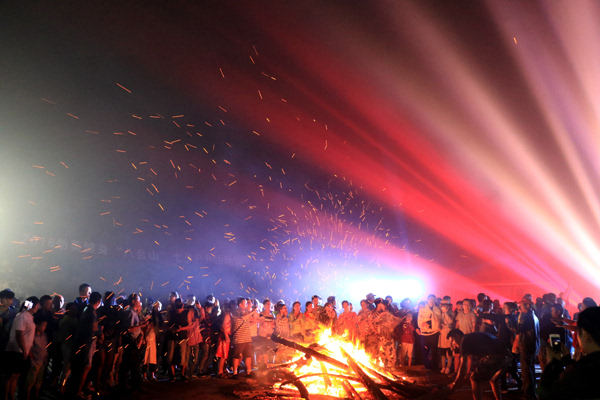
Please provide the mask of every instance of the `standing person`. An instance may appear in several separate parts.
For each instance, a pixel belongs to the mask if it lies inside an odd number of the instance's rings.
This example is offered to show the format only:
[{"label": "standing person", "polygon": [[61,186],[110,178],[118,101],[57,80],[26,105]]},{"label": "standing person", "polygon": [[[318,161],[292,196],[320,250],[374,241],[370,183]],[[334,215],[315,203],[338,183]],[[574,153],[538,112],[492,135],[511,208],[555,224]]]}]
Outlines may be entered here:
[{"label": "standing person", "polygon": [[275,327],[275,318],[271,310],[271,302],[267,298],[263,303],[263,309],[259,316],[257,343],[260,345],[255,349],[256,353],[256,362],[258,363],[262,362],[266,364],[269,362],[269,352],[273,347],[273,341],[271,340],[271,336]]},{"label": "standing person", "polygon": [[33,345],[35,333],[35,325],[33,316],[39,309],[39,299],[33,296],[26,299],[20,309],[20,311],[15,317],[13,322],[5,352],[3,354],[3,362],[6,366],[5,369],[7,378],[4,388],[4,400],[13,400],[15,395],[18,380],[20,375],[27,372],[29,355],[31,349]]},{"label": "standing person", "polygon": [[533,311],[533,302],[528,298],[524,297],[519,304],[520,315],[519,315],[516,329],[519,336],[519,347],[521,366],[521,372],[523,384],[523,391],[525,396],[532,399],[535,399],[535,387],[536,383],[535,376],[535,364],[534,366],[535,357],[539,354],[540,344],[540,330],[538,318]]},{"label": "standing person", "polygon": [[[454,359],[450,341],[447,336],[450,331],[454,328],[454,315],[450,301],[442,301],[440,306],[441,310],[441,327],[438,345],[438,352],[440,356],[441,368],[441,373],[450,374],[452,369],[453,359]],[[456,364],[455,369],[458,367]]]},{"label": "standing person", "polygon": [[484,293],[479,293],[477,296],[477,304],[474,311],[478,311],[482,312],[483,310],[483,301],[489,299],[489,297]]},{"label": "standing person", "polygon": [[357,315],[352,309],[352,304],[345,300],[342,303],[343,312],[339,315],[336,324],[335,330],[338,335],[347,337],[351,340],[355,339],[356,334]]},{"label": "standing person", "polygon": [[[260,312],[259,307],[259,303],[257,299],[253,298],[253,299],[249,300],[249,308],[251,312],[250,327],[251,338],[252,338],[253,349],[255,349],[256,344],[256,339],[258,335],[259,314]],[[253,354],[253,364],[256,365],[255,354]]]},{"label": "standing person", "polygon": [[[462,303],[462,310],[458,312],[455,321],[455,328],[460,330],[465,335],[476,331],[476,326],[477,318],[475,314],[472,310],[471,303],[470,299],[464,299]],[[471,373],[472,361],[470,355],[467,358],[467,365],[466,372],[467,374]],[[458,360],[461,355],[454,351],[455,361],[455,367],[457,364]]]},{"label": "standing person", "polygon": [[123,331],[122,339],[123,351],[122,359],[118,373],[118,379],[119,387],[122,391],[126,390],[128,374],[131,380],[133,389],[138,391],[141,387],[140,362],[140,349],[143,339],[143,333],[142,329],[148,325],[149,319],[140,322],[140,315],[142,308],[141,298],[138,294],[134,293],[128,296],[129,307],[122,312],[121,327]]},{"label": "standing person", "polygon": [[[252,360],[254,353],[251,334],[250,323],[253,319],[253,314],[258,312],[249,310],[249,299],[239,298],[237,302],[237,308],[232,316],[232,336],[233,350],[233,374],[237,375],[242,357],[244,360],[247,375],[251,374],[252,364]],[[287,308],[285,305],[281,308],[285,308],[287,313]]]},{"label": "standing person", "polygon": [[62,314],[66,311],[63,308],[65,304],[65,301],[63,296],[59,294],[55,294],[52,299],[52,305],[53,311],[57,314]]},{"label": "standing person", "polygon": [[290,327],[288,315],[288,310],[285,304],[279,307],[279,312],[275,319],[275,325],[274,334],[283,338],[290,338]]},{"label": "standing person", "polygon": [[392,336],[394,329],[399,323],[399,319],[391,314],[389,311],[389,305],[387,300],[383,300],[380,298],[375,300],[376,309],[372,314],[371,324],[373,333],[375,334],[375,338],[374,355],[380,359],[384,364],[385,368],[393,368],[396,360],[396,354],[394,346],[394,340]]},{"label": "standing person", "polygon": [[45,374],[49,359],[48,354],[48,339],[45,333],[46,328],[48,324],[46,318],[42,315],[37,314],[34,318],[35,328],[35,334],[33,344],[30,353],[30,367],[27,375],[25,387],[25,394],[24,398],[28,400],[32,389],[35,388],[34,398],[37,399],[39,397],[39,393]]},{"label": "standing person", "polygon": [[180,296],[178,292],[174,291],[175,292],[171,292],[168,299],[168,304],[166,308],[167,313],[169,313],[173,310],[174,306],[176,300],[180,299]]},{"label": "standing person", "polygon": [[[189,356],[188,377],[193,378],[197,378],[196,371],[200,359],[200,351],[202,340],[202,336],[200,330],[201,320],[205,319],[204,310],[194,296],[192,305],[188,305],[188,309],[192,320],[190,328],[188,332],[188,349]],[[190,298],[188,294],[188,303]]]},{"label": "standing person", "polygon": [[460,378],[463,366],[467,357],[474,357],[478,359],[477,365],[470,376],[471,387],[474,400],[480,400],[482,397],[482,383],[489,382],[496,400],[500,400],[502,396],[500,390],[498,379],[510,361],[511,356],[509,351],[505,347],[496,337],[485,332],[475,332],[465,335],[458,329],[453,329],[448,334],[452,348],[458,348],[461,356],[460,362],[454,382],[448,386],[453,390]]},{"label": "standing person", "polygon": [[361,311],[360,309],[357,315],[357,327],[358,331],[357,340],[360,345],[365,348],[367,347],[367,334],[368,322],[371,311],[369,307],[370,303],[365,299],[360,301]]},{"label": "standing person", "polygon": [[53,326],[53,332],[52,336],[48,335],[47,334],[48,340],[52,342],[49,351],[49,357],[52,363],[51,378],[51,389],[57,389],[63,364],[62,353],[58,331],[59,327],[59,324],[63,317],[65,312],[64,305],[64,297],[59,294],[55,294],[52,298]]},{"label": "standing person", "polygon": [[551,347],[547,347],[547,357],[549,361],[541,377],[538,392],[539,400],[580,399],[600,399],[600,307],[590,307],[582,311],[578,317],[577,328],[581,351],[584,356],[575,363],[571,360],[570,353],[566,347],[561,342],[561,351],[554,351]]},{"label": "standing person", "polygon": [[78,311],[77,318],[80,318],[84,310],[88,304],[90,296],[92,292],[92,289],[90,285],[86,283],[84,283],[79,286],[79,296],[75,299],[74,303],[77,307]]},{"label": "standing person", "polygon": [[420,329],[423,349],[423,361],[426,367],[431,370],[435,370],[439,359],[437,351],[442,317],[440,308],[436,304],[436,295],[430,294],[426,305],[420,309],[418,317],[418,324]]},{"label": "standing person", "polygon": [[299,301],[295,301],[292,306],[292,311],[288,318],[290,326],[290,332],[291,338],[300,341],[304,341],[304,321],[303,314],[301,310],[301,304]]},{"label": "standing person", "polygon": [[217,338],[214,333],[216,324],[216,317],[212,315],[212,310],[214,306],[214,303],[207,301],[204,304],[204,312],[205,318],[200,321],[200,330],[202,337],[202,341],[200,345],[201,349],[201,356],[198,368],[200,376],[204,376],[208,373],[209,361],[211,366],[214,356],[214,349],[217,344]]},{"label": "standing person", "polygon": [[545,311],[541,320],[540,321],[540,347],[538,359],[543,374],[546,365],[549,361],[547,358],[547,353],[546,348],[552,345],[549,342],[550,335],[559,335],[561,343],[564,344],[568,351],[570,352],[571,348],[571,341],[568,332],[564,327],[556,325],[554,321],[562,320],[563,314],[563,307],[559,304],[555,303],[550,305],[550,311]]},{"label": "standing person", "polygon": [[97,312],[99,324],[102,330],[104,358],[104,363],[99,370],[99,391],[106,392],[109,388],[113,380],[116,380],[116,376],[113,376],[114,370],[115,360],[119,351],[121,337],[119,329],[119,310],[115,304],[115,294],[111,291],[107,291],[104,295],[103,305],[98,308]]},{"label": "standing person", "polygon": [[332,329],[337,318],[337,315],[334,308],[332,303],[327,302],[318,317],[317,321],[322,324],[327,328]]},{"label": "standing person", "polygon": [[[522,386],[522,382],[518,374],[517,367],[517,351],[512,351],[515,338],[514,332],[510,327],[516,327],[516,322],[517,322],[515,314],[517,307],[516,303],[511,302],[507,302],[502,306],[503,314],[480,313],[480,317],[485,320],[492,320],[498,327],[498,339],[507,349],[511,350],[511,362],[507,370],[515,380],[519,386]],[[507,374],[502,374],[500,383],[502,393],[508,393],[507,382]]]},{"label": "standing person", "polygon": [[319,316],[322,312],[324,308],[320,303],[321,298],[317,295],[313,295],[311,299],[313,305],[312,310],[311,308],[313,314],[315,315],[315,319],[318,319]]},{"label": "standing person", "polygon": [[455,318],[457,317],[459,313],[463,312],[463,304],[464,300],[460,300],[456,302],[455,309]]},{"label": "standing person", "polygon": [[217,377],[225,378],[225,361],[228,360],[229,356],[232,328],[232,323],[231,314],[229,310],[229,304],[225,301],[218,326],[220,327],[216,355],[218,359],[218,366]]},{"label": "standing person", "polygon": [[16,310],[12,307],[15,295],[10,289],[5,289],[0,292],[0,352],[4,351],[5,347],[8,342],[12,324],[16,315]]},{"label": "standing person", "polygon": [[144,339],[146,346],[143,362],[144,368],[144,377],[153,381],[157,381],[155,374],[157,370],[158,358],[158,349],[157,332],[162,329],[164,320],[161,312],[162,304],[158,301],[156,301],[150,310],[150,317],[148,321],[148,324],[144,330]]},{"label": "standing person", "polygon": [[[404,366],[406,365],[411,366],[412,364],[413,353],[415,337],[415,328],[413,324],[413,312],[408,312],[401,322],[399,326],[401,327],[400,340],[400,366]],[[407,364],[404,363],[407,358]]]},{"label": "standing person", "polygon": [[66,306],[66,311],[64,316],[59,323],[59,332],[58,330],[59,343],[62,354],[62,368],[59,382],[60,386],[60,392],[64,394],[66,387],[65,385],[70,374],[72,357],[74,352],[75,342],[79,324],[76,316],[77,314],[77,306],[73,303],[68,303]]},{"label": "standing person", "polygon": [[491,334],[497,337],[498,331],[494,319],[485,318],[481,315],[494,315],[493,302],[488,299],[484,299],[481,304],[481,308],[477,308],[477,315],[479,318],[479,331],[486,332]]},{"label": "standing person", "polygon": [[98,334],[98,321],[96,311],[100,306],[102,298],[101,294],[97,292],[92,292],[89,297],[89,301],[82,314],[80,320],[75,342],[73,358],[72,357],[73,385],[74,394],[81,398],[88,398],[83,391],[83,387],[86,381],[87,376],[91,368],[93,358],[96,348],[96,342]]},{"label": "standing person", "polygon": [[366,299],[365,299],[367,303],[369,311],[374,311],[376,307],[376,306],[374,303],[376,299],[375,295],[372,293],[370,293],[366,295]]},{"label": "standing person", "polygon": [[[177,365],[181,366],[181,380],[186,382],[186,369],[188,357],[188,332],[191,327],[191,317],[188,309],[184,308],[183,300],[179,298],[174,301],[172,310],[169,313],[169,330],[167,338],[168,349],[167,362],[171,371],[171,382],[175,381]],[[173,362],[176,346],[180,352],[179,364]]]},{"label": "standing person", "polygon": [[477,318],[471,307],[471,301],[468,299],[464,299],[462,303],[462,310],[459,311],[456,317],[456,329],[458,329],[466,335],[476,331],[476,326]]},{"label": "standing person", "polygon": [[314,336],[317,325],[316,318],[313,312],[314,304],[308,300],[305,305],[305,311],[303,316],[304,322],[304,340],[307,342],[314,342]]},{"label": "standing person", "polygon": [[400,305],[401,309],[400,308],[401,317],[402,317],[406,316],[410,311],[412,314],[413,310],[412,301],[411,302],[410,298],[406,298],[401,301]]}]

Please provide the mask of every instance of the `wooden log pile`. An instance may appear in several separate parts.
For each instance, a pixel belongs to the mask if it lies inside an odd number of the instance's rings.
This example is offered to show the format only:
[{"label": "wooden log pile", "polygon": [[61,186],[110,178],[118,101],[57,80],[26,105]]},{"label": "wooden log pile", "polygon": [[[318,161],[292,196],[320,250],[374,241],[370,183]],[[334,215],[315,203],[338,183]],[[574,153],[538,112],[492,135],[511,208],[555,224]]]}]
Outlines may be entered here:
[{"label": "wooden log pile", "polygon": [[[290,396],[289,390],[296,388],[294,397],[313,400],[325,398],[330,396],[309,394],[302,382],[305,379],[318,377],[323,380],[325,388],[335,384],[340,386],[346,394],[345,398],[359,400],[367,399],[380,400],[407,399],[420,400],[442,398],[448,395],[448,391],[442,388],[434,388],[418,385],[402,379],[393,379],[378,371],[371,366],[364,365],[353,359],[351,355],[342,350],[346,362],[336,359],[315,348],[307,347],[301,344],[274,335],[270,338],[280,346],[285,346],[305,354],[304,364],[311,358],[320,364],[321,373],[317,372],[298,376],[290,368],[295,363],[290,363],[269,369],[272,374],[276,371],[285,373],[278,375],[280,379],[279,389],[286,391],[285,395]],[[336,370],[331,373],[328,369]],[[284,393],[279,393],[278,398]],[[366,388],[361,390],[360,386]],[[355,390],[359,386],[359,391]]]}]

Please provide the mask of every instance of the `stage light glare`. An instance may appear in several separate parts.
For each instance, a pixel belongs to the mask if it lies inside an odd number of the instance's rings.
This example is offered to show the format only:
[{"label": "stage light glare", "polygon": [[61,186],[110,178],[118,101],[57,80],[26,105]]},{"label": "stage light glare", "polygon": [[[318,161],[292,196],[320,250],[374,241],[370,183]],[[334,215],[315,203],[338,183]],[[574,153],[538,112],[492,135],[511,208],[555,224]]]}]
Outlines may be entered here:
[{"label": "stage light glare", "polygon": [[424,286],[422,282],[414,278],[397,278],[381,276],[374,278],[357,280],[352,286],[352,293],[359,293],[363,296],[372,291],[377,297],[383,298],[388,295],[393,296],[394,302],[398,302],[407,297],[413,300],[419,299],[423,296],[424,290]]}]

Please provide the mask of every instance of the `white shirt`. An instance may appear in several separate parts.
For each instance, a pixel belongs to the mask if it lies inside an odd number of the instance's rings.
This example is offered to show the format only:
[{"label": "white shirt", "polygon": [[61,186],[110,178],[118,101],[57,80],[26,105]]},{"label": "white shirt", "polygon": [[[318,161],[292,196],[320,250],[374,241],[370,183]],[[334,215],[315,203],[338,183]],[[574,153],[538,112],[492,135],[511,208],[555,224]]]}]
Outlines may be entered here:
[{"label": "white shirt", "polygon": [[33,344],[35,333],[34,316],[26,310],[23,311],[18,313],[15,318],[10,333],[8,343],[5,350],[22,353],[22,351],[16,339],[16,330],[22,331],[26,354],[28,354]]},{"label": "white shirt", "polygon": [[[427,304],[426,306],[420,309],[418,315],[418,325],[421,330],[421,335],[431,335],[436,333],[440,331],[441,327],[441,321],[442,317],[440,308],[434,305],[431,309]],[[431,322],[431,327],[430,325],[426,322]]]}]

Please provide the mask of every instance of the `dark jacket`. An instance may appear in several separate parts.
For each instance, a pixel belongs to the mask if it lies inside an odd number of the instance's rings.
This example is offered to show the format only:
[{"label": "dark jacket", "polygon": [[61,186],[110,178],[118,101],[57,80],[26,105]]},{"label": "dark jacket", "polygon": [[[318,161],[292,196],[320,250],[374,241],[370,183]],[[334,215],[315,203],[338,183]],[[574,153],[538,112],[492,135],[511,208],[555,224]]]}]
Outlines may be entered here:
[{"label": "dark jacket", "polygon": [[566,346],[570,352],[572,345],[572,339],[569,333],[569,331],[562,327],[557,327],[552,321],[550,315],[545,315],[540,321],[540,331],[541,347],[540,351],[545,351],[545,347],[548,346],[548,342],[550,334],[558,334],[562,343]]},{"label": "dark jacket", "polygon": [[600,398],[600,351],[585,356],[574,364],[569,354],[560,360],[553,359],[545,368],[540,380],[538,391],[539,400],[570,399],[596,399]]},{"label": "dark jacket", "polygon": [[539,321],[534,312],[530,310],[529,312],[520,314],[518,320],[517,329],[517,333],[519,333],[519,344],[521,353],[528,356],[538,355],[540,347],[540,330]]},{"label": "dark jacket", "polygon": [[488,319],[494,321],[498,327],[498,331],[497,336],[500,341],[504,346],[510,350],[512,347],[512,343],[514,338],[514,334],[509,328],[505,320],[507,316],[503,315],[488,313],[481,313],[480,316],[484,319]]}]

